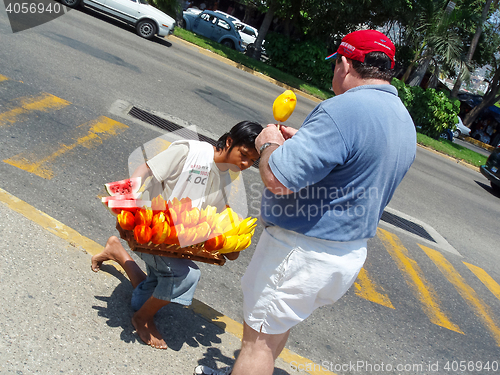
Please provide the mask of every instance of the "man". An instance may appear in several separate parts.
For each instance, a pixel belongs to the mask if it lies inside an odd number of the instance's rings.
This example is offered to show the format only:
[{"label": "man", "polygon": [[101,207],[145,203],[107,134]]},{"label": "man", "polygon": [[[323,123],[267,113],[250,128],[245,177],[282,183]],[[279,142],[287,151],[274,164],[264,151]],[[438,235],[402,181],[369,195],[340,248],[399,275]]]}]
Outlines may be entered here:
[{"label": "man", "polygon": [[335,59],[332,87],[336,96],[321,103],[310,113],[299,130],[270,125],[256,138],[256,147],[260,152],[260,173],[265,186],[261,208],[261,216],[266,227],[260,239],[252,259],[241,282],[244,296],[244,328],[241,351],[232,369],[213,370],[199,365],[194,374],[271,375],[274,369],[274,362],[284,347],[291,328],[302,321],[320,306],[333,303],[341,297],[354,282],[365,261],[367,239],[375,236],[378,223],[384,209],[415,158],[416,148],[416,132],[411,117],[399,99],[396,90],[390,83],[394,67],[395,46],[385,35],[375,30],[362,30],[346,35],[337,51],[326,59]]}]

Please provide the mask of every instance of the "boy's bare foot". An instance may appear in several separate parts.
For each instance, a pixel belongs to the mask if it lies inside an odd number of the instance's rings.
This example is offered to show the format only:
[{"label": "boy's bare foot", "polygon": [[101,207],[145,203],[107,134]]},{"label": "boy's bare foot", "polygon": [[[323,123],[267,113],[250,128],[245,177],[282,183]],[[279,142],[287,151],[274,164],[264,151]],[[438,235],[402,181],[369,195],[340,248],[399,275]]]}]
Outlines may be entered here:
[{"label": "boy's bare foot", "polygon": [[98,272],[100,269],[100,267],[104,261],[112,260],[118,262],[119,253],[123,248],[118,238],[112,235],[108,240],[104,249],[101,253],[92,256],[91,262],[91,268],[94,272]]},{"label": "boy's bare foot", "polygon": [[155,348],[160,349],[167,349],[168,347],[166,343],[157,329],[155,324],[153,318],[143,321],[137,317],[136,313],[132,318],[132,323],[136,330],[141,340],[145,343]]}]

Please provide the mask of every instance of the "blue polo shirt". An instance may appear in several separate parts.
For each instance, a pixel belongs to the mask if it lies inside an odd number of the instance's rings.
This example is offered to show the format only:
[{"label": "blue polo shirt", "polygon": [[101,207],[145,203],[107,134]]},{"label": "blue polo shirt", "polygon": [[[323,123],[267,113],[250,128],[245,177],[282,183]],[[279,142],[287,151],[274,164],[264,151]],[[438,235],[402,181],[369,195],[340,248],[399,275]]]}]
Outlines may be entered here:
[{"label": "blue polo shirt", "polygon": [[337,241],[348,241],[373,237],[383,211],[414,160],[416,152],[416,130],[410,115],[398,97],[396,88],[388,84],[360,86],[320,103],[308,116],[297,133],[271,154],[269,164],[274,175],[283,185],[295,193],[287,195],[276,195],[264,188],[261,209],[261,217],[266,225],[274,225],[312,237]]}]

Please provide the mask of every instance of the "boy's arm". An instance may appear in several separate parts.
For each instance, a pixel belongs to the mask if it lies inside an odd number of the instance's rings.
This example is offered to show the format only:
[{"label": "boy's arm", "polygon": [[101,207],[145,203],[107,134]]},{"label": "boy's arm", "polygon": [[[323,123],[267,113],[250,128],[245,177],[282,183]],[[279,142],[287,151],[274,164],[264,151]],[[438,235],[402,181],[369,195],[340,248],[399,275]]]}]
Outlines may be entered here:
[{"label": "boy's arm", "polygon": [[239,253],[241,252],[237,251],[239,252],[235,252],[223,254],[226,258],[232,261],[237,259],[239,257]]},{"label": "boy's arm", "polygon": [[144,163],[138,166],[131,176],[131,178],[140,177],[141,179],[141,183],[144,184],[147,178],[153,175],[147,163]]}]

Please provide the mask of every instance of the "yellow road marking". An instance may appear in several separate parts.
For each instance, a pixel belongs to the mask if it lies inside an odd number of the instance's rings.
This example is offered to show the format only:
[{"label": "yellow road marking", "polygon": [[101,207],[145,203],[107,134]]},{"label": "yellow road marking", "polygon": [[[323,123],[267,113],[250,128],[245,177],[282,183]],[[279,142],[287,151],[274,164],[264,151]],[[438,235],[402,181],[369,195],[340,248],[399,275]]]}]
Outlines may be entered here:
[{"label": "yellow road marking", "polygon": [[41,158],[32,152],[19,154],[9,159],[3,160],[4,162],[36,175],[45,179],[50,179],[54,176],[54,172],[46,165],[54,160],[58,157],[78,146],[90,148],[97,144],[101,144],[103,140],[122,131],[129,127],[126,125],[106,117],[102,116],[97,119],[81,125],[79,127],[90,128],[88,134],[77,139],[74,144],[68,145],[61,144],[60,147],[49,155]]},{"label": "yellow road marking", "polygon": [[[12,195],[6,191],[0,188],[0,201],[7,205],[11,209],[21,214],[30,220],[36,223],[48,231],[76,246],[81,246],[87,253],[94,255],[102,252],[103,246],[78,233],[78,232],[25,202]],[[115,267],[123,272],[124,272],[117,264]]]},{"label": "yellow road marking", "polygon": [[500,300],[500,285],[485,271],[481,268],[465,262],[463,262],[480,280],[493,294],[496,298]]},{"label": "yellow road marking", "polygon": [[491,316],[490,308],[465,281],[461,275],[456,270],[450,262],[439,252],[419,244],[422,249],[436,265],[439,269],[462,297],[474,311],[476,315],[480,318],[491,333],[498,346],[500,346],[500,328],[495,323]]},{"label": "yellow road marking", "polygon": [[0,74],[0,82],[8,80],[9,78]]},{"label": "yellow road marking", "polygon": [[16,122],[19,116],[34,111],[38,111],[47,112],[51,110],[57,110],[65,107],[72,103],[47,93],[43,93],[35,97],[26,97],[20,98],[21,105],[4,113],[0,113],[0,126]]},{"label": "yellow road marking", "polygon": [[377,285],[373,282],[369,276],[367,271],[363,268],[362,268],[355,283],[354,282],[355,290],[355,294],[360,297],[375,303],[394,309],[394,307],[391,302],[388,296],[383,292],[383,288]]},{"label": "yellow road marking", "polygon": [[459,333],[463,333],[457,325],[451,322],[444,312],[441,309],[439,300],[435,291],[432,286],[425,278],[419,266],[413,259],[409,258],[408,252],[396,235],[379,228],[377,234],[385,247],[398,266],[404,277],[406,282],[417,299],[421,302],[423,311],[427,315],[431,322],[435,324]]},{"label": "yellow road marking", "polygon": [[[103,246],[87,238],[76,231],[25,202],[12,195],[6,191],[0,188],[0,202],[4,203],[11,209],[21,214],[30,220],[38,224],[50,232],[74,245],[82,247],[89,255],[94,255],[102,252]],[[218,326],[225,331],[241,339],[243,330],[243,325],[218,312],[212,308],[200,301],[193,299],[191,309],[196,313],[202,316],[207,320]],[[325,370],[311,361],[285,348],[280,357],[287,362],[295,364],[301,368],[307,368],[311,367],[314,369],[306,372],[312,375],[336,375],[335,373]],[[113,262],[112,265],[126,275],[124,271],[120,266]]]}]

